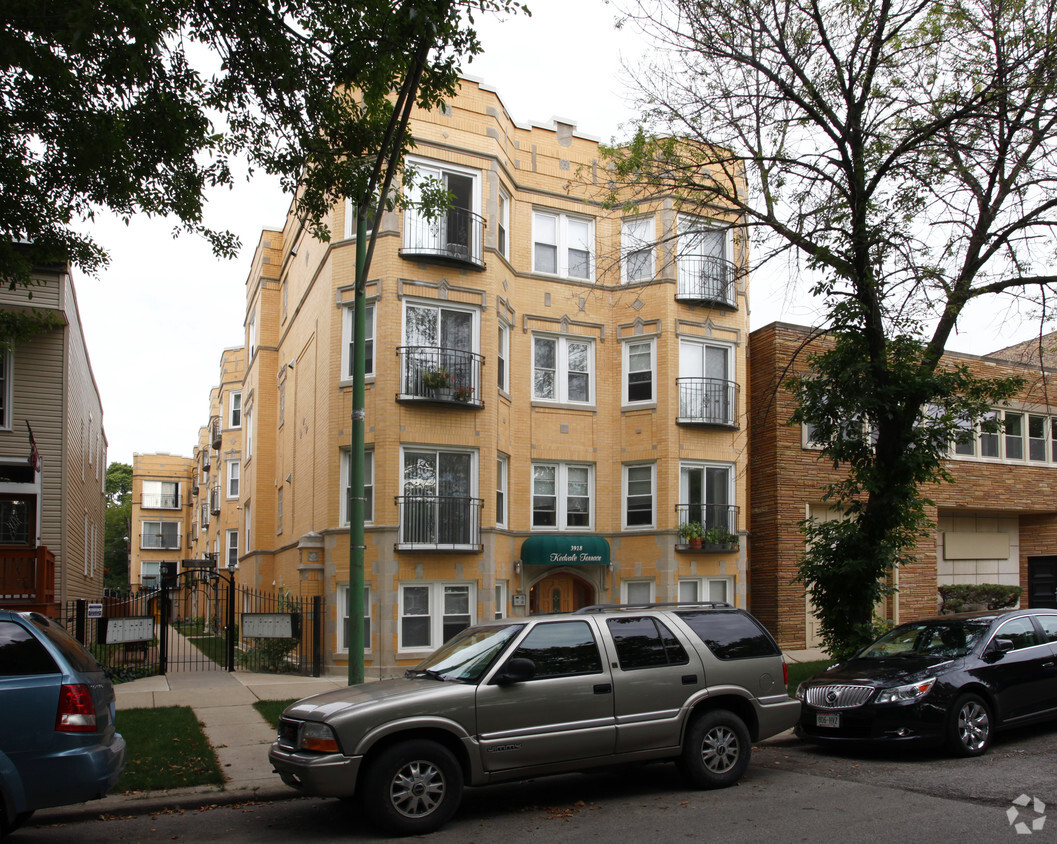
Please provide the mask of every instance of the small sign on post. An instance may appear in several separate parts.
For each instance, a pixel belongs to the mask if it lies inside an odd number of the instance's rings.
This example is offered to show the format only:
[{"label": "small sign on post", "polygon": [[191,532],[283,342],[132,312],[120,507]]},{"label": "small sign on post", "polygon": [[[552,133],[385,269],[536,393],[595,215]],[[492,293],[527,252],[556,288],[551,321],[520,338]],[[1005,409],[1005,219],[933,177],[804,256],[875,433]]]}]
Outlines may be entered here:
[{"label": "small sign on post", "polygon": [[87,619],[101,619],[103,616],[103,604],[100,602],[89,602],[87,606]]}]

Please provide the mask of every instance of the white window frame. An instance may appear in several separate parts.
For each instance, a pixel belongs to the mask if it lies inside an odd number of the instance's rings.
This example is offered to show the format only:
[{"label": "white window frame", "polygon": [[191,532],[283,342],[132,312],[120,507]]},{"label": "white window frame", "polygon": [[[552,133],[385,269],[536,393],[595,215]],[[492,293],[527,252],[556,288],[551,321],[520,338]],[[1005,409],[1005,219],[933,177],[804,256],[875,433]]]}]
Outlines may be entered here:
[{"label": "white window frame", "polygon": [[[434,179],[444,183],[444,175],[448,173],[472,179],[471,198],[471,206],[468,210],[478,218],[482,217],[482,207],[481,170],[474,169],[446,162],[412,156],[405,159],[405,168],[415,170],[415,186],[404,186],[406,198],[413,203],[420,198],[419,188],[425,180]],[[404,210],[404,228],[403,243],[405,249],[414,249],[423,245],[414,242],[412,234],[418,221],[419,209],[410,203]],[[470,244],[471,251],[480,251],[483,243]]]},{"label": "white window frame", "polygon": [[[229,394],[228,428],[237,429],[241,427],[242,413],[242,390],[232,390]],[[238,418],[236,420],[236,414],[238,414]],[[236,408],[236,401],[238,406]]]},{"label": "white window frame", "polygon": [[[227,568],[232,569],[237,567],[239,554],[239,531],[236,529],[228,529],[226,532],[225,555],[225,564]],[[234,551],[234,556],[232,557],[232,551]]]},{"label": "white window frame", "polygon": [[724,228],[722,223],[708,218],[685,214],[679,214],[677,220],[679,243],[677,251],[677,289],[681,291],[685,289],[687,267],[693,259],[705,257],[704,249],[697,248],[691,253],[690,249],[698,243],[684,244],[684,237],[695,242],[702,232],[709,229],[717,229],[722,236],[722,255],[718,256],[723,260],[731,262],[733,239],[732,228]]},{"label": "white window frame", "polygon": [[407,311],[409,307],[424,309],[435,309],[437,314],[438,345],[440,341],[440,311],[446,311],[468,313],[472,316],[471,331],[471,352],[479,354],[481,350],[480,339],[480,333],[481,313],[480,308],[460,303],[434,299],[405,299],[402,317],[402,336],[404,345],[411,345],[408,335],[407,316]]},{"label": "white window frame", "polygon": [[0,430],[9,431],[13,429],[12,415],[13,401],[14,367],[14,356],[12,351],[6,350],[0,353]]},{"label": "white window frame", "polygon": [[[593,338],[576,335],[560,335],[535,332],[531,335],[532,345],[532,401],[537,402],[545,402],[589,407],[595,405],[596,389],[596,357],[595,342]],[[585,400],[569,399],[569,344],[585,344],[588,350],[588,398]],[[550,342],[555,343],[555,366],[553,370],[553,396],[540,395],[537,391],[537,341]]]},{"label": "white window frame", "polygon": [[[354,376],[352,369],[352,361],[355,319],[355,307],[353,303],[347,303],[342,306],[342,338],[341,373],[340,377],[342,381],[351,381]],[[365,309],[366,332],[365,345],[365,377],[373,377],[375,373],[375,358],[377,322],[376,317],[376,304],[374,300],[366,302]]]},{"label": "white window frame", "polygon": [[[344,447],[340,449],[339,462],[339,488],[341,492],[339,503],[339,524],[347,528],[350,524],[350,512],[349,501],[351,482],[351,448]],[[366,448],[364,455],[364,475],[365,497],[364,524],[373,524],[375,499],[374,492],[374,448]]]},{"label": "white window frame", "polygon": [[[717,601],[722,599],[713,599],[709,594],[713,583],[724,583],[726,596],[723,601],[734,606],[734,576],[705,576],[703,577],[679,577],[677,587],[677,599],[681,602],[685,601],[706,602]],[[683,595],[682,588],[684,584],[696,586],[697,598],[690,598]]]},{"label": "white window frame", "polygon": [[226,461],[226,499],[237,499],[239,494],[240,484],[241,464],[239,459]]},{"label": "white window frame", "polygon": [[[622,342],[622,405],[627,406],[643,406],[656,405],[657,399],[657,368],[656,337],[636,337],[627,339]],[[650,377],[651,397],[647,399],[637,399],[633,400],[629,398],[629,381],[631,374],[631,362],[632,346],[648,345],[650,356]],[[634,370],[640,372],[646,370]]]},{"label": "white window frame", "polygon": [[[348,654],[348,646],[346,626],[348,619],[348,602],[349,584],[347,582],[338,584],[336,592],[337,608],[337,644],[336,653]],[[371,586],[368,582],[363,584],[364,607],[364,653],[373,653],[372,638],[374,630],[373,619],[373,609],[371,601]]]},{"label": "white window frame", "polygon": [[[651,603],[655,602],[655,596],[656,584],[654,578],[629,578],[621,581],[621,604],[640,603]],[[644,600],[635,599],[633,602],[629,597],[629,587],[633,585],[644,585],[648,586],[648,598]]]},{"label": "white window frame", "polygon": [[497,240],[497,249],[503,257],[509,260],[510,240],[510,212],[511,196],[500,186],[498,190],[497,211],[497,225],[498,229]]},{"label": "white window frame", "polygon": [[508,584],[504,579],[500,581],[496,581],[494,591],[495,595],[494,602],[494,619],[503,619],[508,617],[507,608]]},{"label": "white window frame", "polygon": [[[593,281],[595,277],[595,218],[568,214],[564,212],[533,210],[532,272],[546,275],[585,281]],[[587,275],[570,275],[569,253],[573,243],[573,237],[570,233],[569,228],[571,222],[587,224],[586,242],[587,250]],[[555,269],[541,268],[537,253],[537,244],[555,248]],[[540,239],[551,236],[545,231],[544,219],[552,223],[555,232],[553,241]]]},{"label": "white window frame", "polygon": [[283,533],[284,503],[285,496],[284,493],[284,487],[280,486],[276,491],[276,531],[277,535]]},{"label": "white window frame", "polygon": [[[167,481],[155,479],[146,479],[142,482],[141,493],[141,508],[149,509],[180,510],[182,505],[181,496],[181,484],[177,481]],[[147,496],[157,496],[157,503],[147,503]],[[171,496],[172,502],[171,506],[165,505],[164,500],[167,495]],[[171,489],[172,493],[166,493],[166,487]]]},{"label": "white window frame", "polygon": [[[343,235],[346,240],[355,238],[356,234],[356,214],[351,198],[345,198],[345,214]],[[369,236],[373,230],[374,226],[373,222],[369,220],[369,224],[366,230],[366,235]],[[374,218],[377,220],[380,215],[378,215]]]},{"label": "white window frame", "polygon": [[[626,218],[621,221],[621,279],[624,284],[635,282],[652,280],[655,276],[656,228],[655,217],[652,215]],[[647,252],[648,260],[644,275],[632,275],[632,258]]]},{"label": "white window frame", "polygon": [[[627,530],[641,530],[652,529],[656,527],[657,498],[656,463],[631,463],[622,465],[622,486],[621,499],[622,529]],[[639,471],[643,469],[649,469],[650,495],[650,520],[648,524],[637,525],[629,525],[627,519],[628,514],[630,477],[632,470]]]},{"label": "white window frame", "polygon": [[499,390],[509,394],[510,368],[510,359],[509,354],[511,330],[509,325],[500,320],[498,326],[497,371],[497,384]]},{"label": "white window frame", "polygon": [[[569,462],[545,461],[532,462],[532,476],[529,506],[529,522],[533,531],[585,532],[593,530],[595,505],[595,469],[594,464]],[[537,496],[535,484],[537,467],[552,467],[555,471],[555,525],[535,525],[534,515],[535,511],[534,503]],[[569,468],[588,469],[588,524],[583,526],[568,526],[568,502]]]},{"label": "white window frame", "polygon": [[244,409],[243,414],[245,421],[245,451],[244,462],[252,458],[253,450],[253,427],[252,422],[253,420],[252,407],[248,407]]},{"label": "white window frame", "polygon": [[[152,519],[150,520],[141,520],[140,543],[141,550],[182,550],[181,526],[180,522],[161,519]],[[172,525],[176,527],[175,536],[175,545],[160,544],[156,545],[144,545],[144,539],[148,534],[149,526],[157,526],[152,535],[161,537],[164,542],[164,525]]]},{"label": "white window frame", "polygon": [[713,469],[725,470],[727,474],[727,501],[724,505],[706,499],[701,504],[706,507],[713,506],[738,507],[737,499],[736,470],[735,464],[716,461],[690,460],[681,460],[679,465],[678,488],[677,504],[691,504],[684,500],[683,485],[684,470],[700,470],[704,473],[703,478],[703,491],[707,492],[707,469]]},{"label": "white window frame", "polygon": [[[398,652],[403,653],[432,652],[443,643],[444,611],[444,590],[448,587],[467,588],[468,626],[474,625],[477,621],[477,585],[475,581],[411,581],[398,584]],[[424,645],[406,645],[404,641],[405,589],[427,586],[429,601],[429,643]]]},{"label": "white window frame", "polygon": [[244,554],[249,553],[252,548],[252,515],[251,502],[247,501],[243,506],[245,538],[244,545]]},{"label": "white window frame", "polygon": [[496,503],[495,524],[497,528],[504,529],[508,527],[509,511],[509,457],[504,454],[497,454]]},{"label": "white window frame", "polygon": [[252,361],[256,347],[257,338],[256,337],[256,308],[254,307],[251,311],[247,321],[247,362]]}]

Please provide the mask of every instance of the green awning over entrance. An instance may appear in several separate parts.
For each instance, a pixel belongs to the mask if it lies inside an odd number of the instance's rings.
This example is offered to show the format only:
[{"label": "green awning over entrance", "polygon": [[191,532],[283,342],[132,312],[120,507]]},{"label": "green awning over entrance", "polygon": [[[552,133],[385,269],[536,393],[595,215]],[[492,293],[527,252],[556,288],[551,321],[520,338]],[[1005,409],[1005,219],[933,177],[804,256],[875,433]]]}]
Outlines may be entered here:
[{"label": "green awning over entrance", "polygon": [[564,536],[543,535],[530,537],[523,542],[521,553],[522,564],[533,565],[610,565],[610,546],[606,539],[596,536]]}]

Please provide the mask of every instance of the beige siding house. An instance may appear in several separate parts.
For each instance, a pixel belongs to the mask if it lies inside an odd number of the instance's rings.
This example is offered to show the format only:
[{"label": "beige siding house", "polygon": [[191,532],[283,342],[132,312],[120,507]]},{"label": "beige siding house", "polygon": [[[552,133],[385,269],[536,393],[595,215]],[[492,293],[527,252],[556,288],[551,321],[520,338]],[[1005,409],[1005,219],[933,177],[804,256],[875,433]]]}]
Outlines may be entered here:
[{"label": "beige siding house", "polygon": [[35,271],[31,300],[24,289],[0,290],[0,310],[34,309],[53,315],[56,326],[3,352],[0,364],[0,606],[57,614],[60,604],[71,599],[98,597],[103,589],[102,545],[105,522],[105,474],[107,446],[99,391],[93,375],[78,310],[72,277],[67,267],[49,267]]}]

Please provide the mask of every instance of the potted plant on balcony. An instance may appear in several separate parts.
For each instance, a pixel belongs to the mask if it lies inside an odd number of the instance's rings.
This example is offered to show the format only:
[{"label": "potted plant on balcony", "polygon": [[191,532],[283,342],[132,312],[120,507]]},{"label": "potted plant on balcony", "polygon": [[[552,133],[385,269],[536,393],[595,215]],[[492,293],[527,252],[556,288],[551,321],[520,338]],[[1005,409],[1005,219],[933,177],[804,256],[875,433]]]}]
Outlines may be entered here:
[{"label": "potted plant on balcony", "polygon": [[463,402],[469,402],[473,400],[474,388],[468,385],[459,385],[454,388],[453,396],[456,401]]},{"label": "potted plant on balcony", "polygon": [[700,549],[702,545],[703,532],[701,523],[694,521],[682,524],[679,529],[679,533],[684,543],[693,549]]},{"label": "potted plant on balcony", "polygon": [[[451,375],[447,369],[440,367],[423,371],[421,378],[423,387],[430,391],[435,395],[446,398],[450,395],[451,385]],[[440,395],[445,392],[447,395]]]},{"label": "potted plant on balcony", "polygon": [[717,526],[705,531],[703,538],[703,547],[709,550],[724,551],[733,550],[738,547],[738,542],[737,537],[730,532],[726,526]]}]

